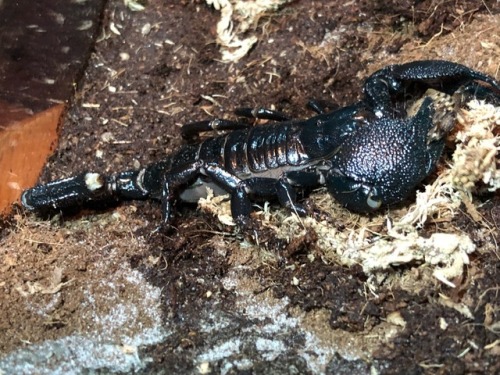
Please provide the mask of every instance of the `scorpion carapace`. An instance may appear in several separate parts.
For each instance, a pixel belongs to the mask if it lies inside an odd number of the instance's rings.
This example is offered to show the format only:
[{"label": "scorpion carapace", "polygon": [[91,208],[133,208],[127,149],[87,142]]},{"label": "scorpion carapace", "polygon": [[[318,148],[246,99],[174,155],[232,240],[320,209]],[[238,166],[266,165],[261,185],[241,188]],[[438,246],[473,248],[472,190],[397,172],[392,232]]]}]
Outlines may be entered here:
[{"label": "scorpion carapace", "polygon": [[241,225],[245,224],[252,208],[251,197],[277,197],[281,204],[300,215],[306,214],[305,209],[296,202],[296,188],[313,188],[324,184],[337,200],[349,209],[360,212],[371,212],[385,205],[400,202],[433,170],[444,148],[444,137],[453,127],[458,108],[467,97],[474,96],[500,102],[500,84],[492,78],[460,64],[438,60],[429,60],[389,66],[374,73],[365,81],[363,99],[356,104],[325,113],[320,104],[313,102],[312,106],[318,113],[313,117],[303,120],[291,120],[281,113],[262,109],[257,110],[241,109],[236,114],[273,120],[267,125],[252,127],[244,122],[221,120],[203,121],[184,125],[183,132],[185,136],[216,129],[229,131],[225,134],[183,146],[176,152],[139,170],[120,172],[109,176],[87,172],[26,190],[20,199],[25,208],[38,212],[61,209],[97,201],[152,198],[161,201],[162,213],[165,223],[171,220],[175,200],[195,201],[206,193],[206,187],[210,186],[216,193],[230,193],[233,218]]}]

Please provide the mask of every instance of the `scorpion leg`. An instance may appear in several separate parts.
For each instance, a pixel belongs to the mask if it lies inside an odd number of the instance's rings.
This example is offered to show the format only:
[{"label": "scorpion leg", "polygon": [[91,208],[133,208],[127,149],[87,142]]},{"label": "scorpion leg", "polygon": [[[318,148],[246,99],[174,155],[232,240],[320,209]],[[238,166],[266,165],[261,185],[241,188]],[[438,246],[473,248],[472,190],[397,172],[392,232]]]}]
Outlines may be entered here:
[{"label": "scorpion leg", "polygon": [[243,180],[237,185],[235,190],[231,197],[231,206],[233,218],[240,224],[244,225],[251,212],[251,203],[249,199],[249,194],[256,196],[263,197],[277,196],[280,204],[284,207],[300,216],[304,216],[308,213],[302,205],[296,203],[296,192],[284,176],[278,180],[271,178],[265,178],[255,177]]},{"label": "scorpion leg", "polygon": [[490,88],[481,85],[475,82],[473,82],[460,89],[458,93],[462,96],[459,103],[464,103],[472,99],[483,100],[496,106],[500,105],[500,92],[496,93]]},{"label": "scorpion leg", "polygon": [[[281,112],[264,108],[237,108],[234,113],[239,116],[244,117],[260,119],[265,119],[275,121],[287,121],[292,119],[285,114]],[[318,114],[323,114],[330,111],[340,108],[340,106],[330,101],[315,99],[311,99],[307,102],[306,107],[312,110]]]},{"label": "scorpion leg", "polygon": [[220,167],[214,164],[208,164],[203,168],[203,172],[215,182],[226,190],[230,192],[231,196],[231,213],[236,223],[241,226],[246,226],[250,214],[252,210],[252,205],[248,195],[248,188],[246,185],[246,180],[243,180]]},{"label": "scorpion leg", "polygon": [[173,202],[180,187],[187,185],[194,180],[200,173],[201,169],[203,166],[203,161],[198,160],[190,164],[171,170],[164,176],[163,187],[161,196],[162,214],[164,223],[168,223],[171,219]]},{"label": "scorpion leg", "polygon": [[331,111],[336,110],[340,108],[340,106],[332,102],[324,100],[312,99],[310,99],[305,106],[318,114],[324,114]]},{"label": "scorpion leg", "polygon": [[163,188],[161,197],[163,221],[167,223],[171,220],[173,209],[172,211],[173,202],[179,189],[183,186],[189,185],[194,180],[201,174],[210,178],[217,184],[226,190],[231,193],[231,209],[233,217],[239,225],[245,225],[252,209],[251,203],[248,197],[247,187],[243,180],[233,175],[222,168],[214,164],[206,164],[203,160],[198,160],[192,163],[184,165],[168,172],[164,177]]},{"label": "scorpion leg", "polygon": [[255,177],[247,179],[241,179],[235,176],[216,165],[210,164],[204,168],[206,175],[218,184],[231,193],[231,209],[234,220],[240,225],[245,225],[252,210],[252,205],[248,195],[253,195],[262,197],[277,196],[281,205],[296,213],[301,216],[306,215],[306,210],[300,205],[296,203],[296,193],[292,186],[288,181],[285,174],[279,179]]},{"label": "scorpion leg", "polygon": [[[277,194],[281,205],[290,209],[291,211],[296,213],[300,216],[305,216],[307,213],[304,207],[296,203],[296,193],[293,186],[299,187],[305,189],[318,187],[325,184],[325,178],[321,171],[321,167],[316,170],[315,168],[310,170],[292,171],[287,172],[279,179]],[[329,166],[324,170],[329,170]]]},{"label": "scorpion leg", "polygon": [[315,188],[325,183],[323,174],[317,172],[323,170],[327,171],[332,167],[328,166],[323,167],[321,166],[316,166],[308,170],[292,171],[286,172],[284,176],[286,180],[290,185],[305,188]]},{"label": "scorpion leg", "polygon": [[184,139],[190,139],[202,132],[219,130],[222,131],[230,130],[245,129],[251,127],[252,125],[248,123],[234,121],[222,119],[215,119],[211,120],[208,120],[190,123],[183,125],[181,129],[181,134]]},{"label": "scorpion leg", "polygon": [[[190,139],[202,132],[218,130],[223,131],[245,129],[252,127],[252,124],[244,122],[221,119],[213,119],[190,123],[183,125],[181,129],[181,134],[184,139]],[[264,108],[238,108],[234,111],[237,116],[249,118],[264,119],[275,121],[284,121],[289,120],[288,116],[280,112]]]},{"label": "scorpion leg", "polygon": [[282,206],[286,208],[300,216],[306,216],[307,212],[305,208],[301,205],[296,202],[296,192],[292,186],[287,180],[286,175],[285,175],[281,178],[280,178],[276,184],[276,193],[279,201]]},{"label": "scorpion leg", "polygon": [[233,112],[238,116],[259,119],[263,119],[275,121],[286,121],[291,119],[288,116],[281,112],[264,108],[238,108]]}]

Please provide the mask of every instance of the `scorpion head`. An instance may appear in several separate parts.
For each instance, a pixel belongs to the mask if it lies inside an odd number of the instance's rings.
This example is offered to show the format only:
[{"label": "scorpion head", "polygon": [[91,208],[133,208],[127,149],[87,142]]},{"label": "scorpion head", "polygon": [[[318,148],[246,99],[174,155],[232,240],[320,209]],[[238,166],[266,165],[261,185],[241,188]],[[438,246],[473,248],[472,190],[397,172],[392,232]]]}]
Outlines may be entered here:
[{"label": "scorpion head", "polygon": [[331,162],[332,168],[326,173],[326,184],[331,194],[342,204],[351,210],[359,212],[372,212],[384,205],[400,201],[413,191],[418,184],[431,172],[442,152],[444,145],[443,139],[432,139],[428,136],[436,126],[434,112],[434,102],[430,97],[426,97],[422,102],[418,111],[413,117],[401,118],[374,118],[368,123],[356,129],[356,133],[346,139],[333,156]]}]

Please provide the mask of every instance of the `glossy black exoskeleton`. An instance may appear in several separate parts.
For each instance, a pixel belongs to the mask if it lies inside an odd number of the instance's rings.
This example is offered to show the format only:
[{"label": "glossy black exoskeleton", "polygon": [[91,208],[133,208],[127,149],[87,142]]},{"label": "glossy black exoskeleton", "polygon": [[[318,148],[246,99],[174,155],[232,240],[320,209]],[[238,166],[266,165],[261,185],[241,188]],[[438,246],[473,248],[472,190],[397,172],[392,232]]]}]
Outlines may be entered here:
[{"label": "glossy black exoskeleton", "polygon": [[[171,155],[142,169],[117,173],[109,176],[87,172],[26,190],[22,196],[21,202],[27,209],[39,212],[49,209],[57,210],[94,201],[105,201],[113,199],[143,199],[152,198],[161,201],[163,218],[167,222],[171,221],[174,200],[195,201],[205,194],[208,185],[217,193],[230,192],[232,213],[238,223],[244,224],[252,209],[251,197],[277,197],[282,205],[301,215],[306,213],[304,208],[296,202],[295,187],[310,188],[325,185],[333,196],[347,208],[360,212],[371,212],[384,205],[400,202],[432,171],[444,148],[444,136],[453,128],[456,112],[465,97],[476,95],[500,101],[500,84],[492,78],[462,65],[446,61],[429,60],[389,66],[374,73],[365,81],[363,99],[356,104],[325,113],[317,103],[311,103],[319,114],[306,120],[290,120],[280,113],[263,109],[253,111],[241,108],[236,114],[275,120],[267,125],[250,127],[246,123],[223,120],[203,121],[185,125],[183,131],[186,136],[213,129],[231,130],[227,134],[207,139],[199,143],[185,145]],[[488,87],[478,85],[478,80],[487,83]]]}]

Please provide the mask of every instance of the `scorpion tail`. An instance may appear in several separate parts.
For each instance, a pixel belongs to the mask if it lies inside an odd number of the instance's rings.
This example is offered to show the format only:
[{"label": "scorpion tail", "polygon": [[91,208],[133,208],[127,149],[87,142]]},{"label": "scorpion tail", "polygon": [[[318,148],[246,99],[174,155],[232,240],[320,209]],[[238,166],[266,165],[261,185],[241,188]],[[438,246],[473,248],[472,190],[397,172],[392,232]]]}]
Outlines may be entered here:
[{"label": "scorpion tail", "polygon": [[113,197],[113,191],[108,188],[109,184],[101,174],[87,172],[65,179],[57,180],[44,185],[40,185],[24,191],[21,197],[21,202],[24,207],[31,211],[36,211],[41,212],[62,209],[70,207],[77,206],[93,201],[102,201]]},{"label": "scorpion tail", "polygon": [[44,185],[40,185],[24,191],[21,197],[21,202],[23,206],[29,210],[42,213],[74,207],[78,207],[90,203],[117,201],[121,199],[143,199],[148,197],[150,193],[143,185],[144,169],[136,171],[128,171],[108,176],[97,173],[88,172],[82,173],[76,176],[51,182]]}]

